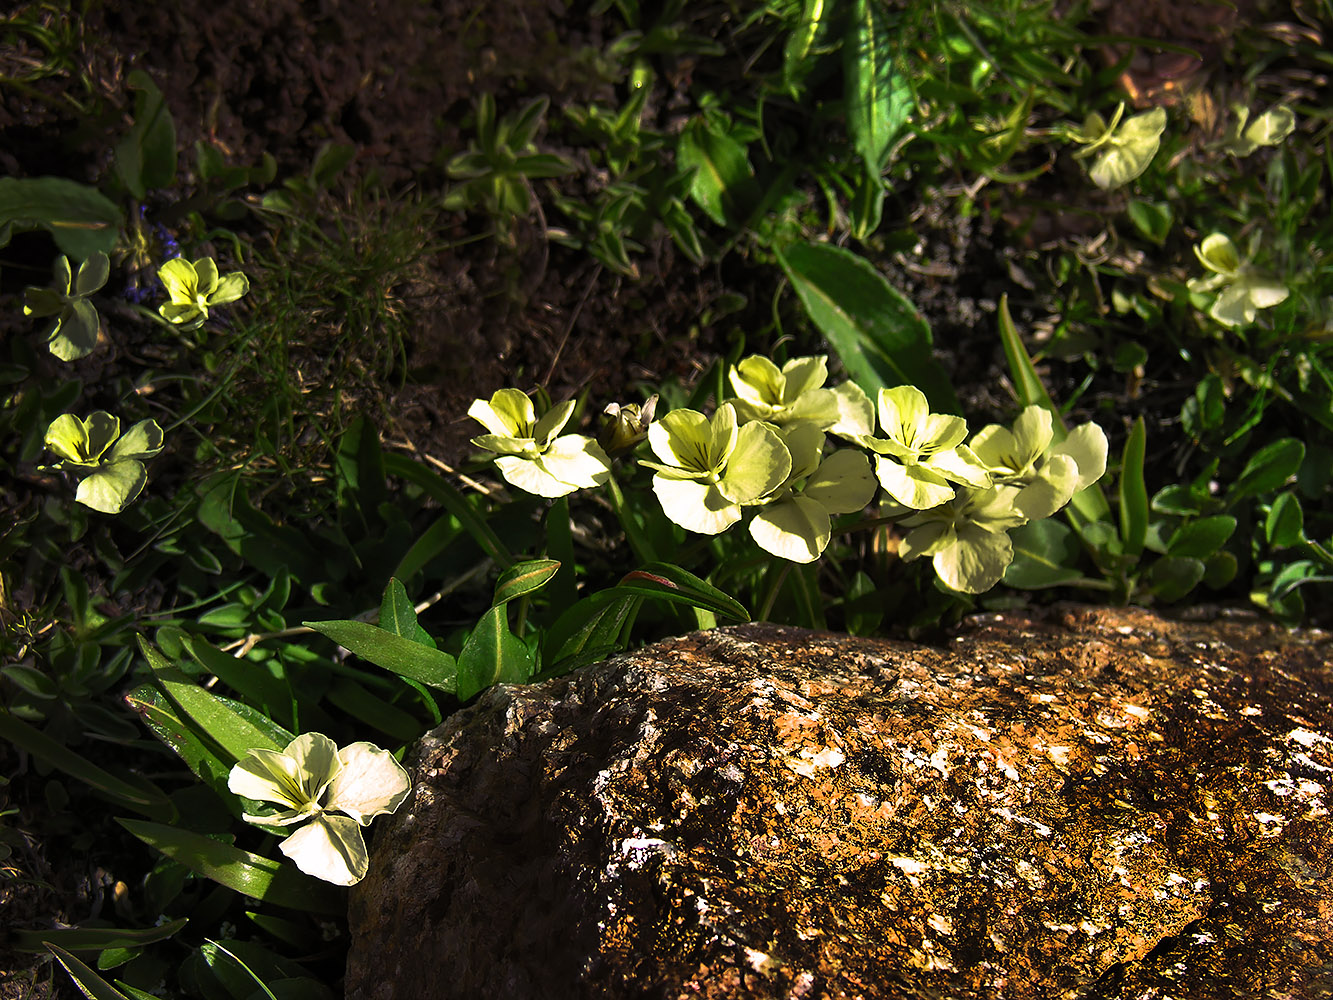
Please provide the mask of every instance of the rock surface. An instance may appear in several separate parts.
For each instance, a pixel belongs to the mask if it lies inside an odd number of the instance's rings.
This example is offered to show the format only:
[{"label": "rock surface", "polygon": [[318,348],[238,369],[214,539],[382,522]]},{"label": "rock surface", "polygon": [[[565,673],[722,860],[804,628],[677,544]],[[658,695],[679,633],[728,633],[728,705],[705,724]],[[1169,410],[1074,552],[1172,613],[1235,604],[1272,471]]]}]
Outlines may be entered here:
[{"label": "rock surface", "polygon": [[1144,611],[1062,607],[1041,614],[979,615],[944,648],[756,625],[719,629],[658,644],[541,686],[496,688],[424,739],[414,752],[415,795],[376,835],[369,877],[353,892],[347,995],[354,1000],[694,997],[871,998],[1309,998],[1333,996],[1333,665],[1333,640],[1323,632],[1291,633],[1250,619],[1174,623]]}]

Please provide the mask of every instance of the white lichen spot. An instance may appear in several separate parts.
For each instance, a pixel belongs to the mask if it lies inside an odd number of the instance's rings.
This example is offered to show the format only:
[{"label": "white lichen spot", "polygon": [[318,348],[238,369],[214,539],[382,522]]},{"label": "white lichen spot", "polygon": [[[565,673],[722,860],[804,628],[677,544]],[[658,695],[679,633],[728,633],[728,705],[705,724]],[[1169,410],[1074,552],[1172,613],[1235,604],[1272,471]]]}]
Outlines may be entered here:
[{"label": "white lichen spot", "polygon": [[926,923],[938,933],[947,936],[951,936],[953,932],[952,921],[947,917],[940,914],[932,914]]},{"label": "white lichen spot", "polygon": [[643,837],[625,838],[621,843],[620,848],[621,856],[627,859],[627,867],[632,871],[640,870],[652,860],[671,860],[677,855],[674,845],[658,838]]},{"label": "white lichen spot", "polygon": [[1308,748],[1312,748],[1321,743],[1333,744],[1333,738],[1301,728],[1297,728],[1288,733],[1286,738]]},{"label": "white lichen spot", "polygon": [[748,964],[757,972],[764,975],[768,975],[776,968],[776,964],[770,955],[748,947],[744,949]]},{"label": "white lichen spot", "polygon": [[846,757],[838,748],[830,747],[816,753],[811,751],[807,748],[800,751],[800,759],[789,758],[784,761],[787,767],[797,774],[807,778],[814,778],[819,769],[826,768],[834,769],[846,761]]},{"label": "white lichen spot", "polygon": [[1122,708],[1124,713],[1140,720],[1147,719],[1151,714],[1151,710],[1145,707],[1132,704],[1125,704]]},{"label": "white lichen spot", "polygon": [[1257,812],[1253,814],[1256,821],[1261,825],[1260,836],[1269,838],[1280,836],[1285,828],[1285,818],[1279,815],[1262,812]]},{"label": "white lichen spot", "polygon": [[1247,705],[1239,711],[1242,716],[1257,716],[1262,714],[1262,707]]},{"label": "white lichen spot", "polygon": [[929,766],[938,771],[943,777],[948,778],[950,775],[950,769],[948,765],[949,754],[947,746],[941,745],[937,749],[929,758]]},{"label": "white lichen spot", "polygon": [[923,862],[909,857],[890,857],[885,859],[902,872],[914,888],[919,887],[920,881],[917,876],[930,869],[931,865],[927,862]]}]

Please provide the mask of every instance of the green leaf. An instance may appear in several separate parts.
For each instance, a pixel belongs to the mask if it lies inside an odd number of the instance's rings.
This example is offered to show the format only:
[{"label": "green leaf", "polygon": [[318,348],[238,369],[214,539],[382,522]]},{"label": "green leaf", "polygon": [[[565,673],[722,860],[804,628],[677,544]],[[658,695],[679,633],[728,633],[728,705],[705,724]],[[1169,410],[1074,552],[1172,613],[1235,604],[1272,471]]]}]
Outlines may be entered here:
[{"label": "green leaf", "polygon": [[418,622],[415,607],[408,597],[404,585],[396,578],[391,578],[383,594],[379,621],[380,627],[396,635],[432,648],[436,647],[434,641]]},{"label": "green leaf", "polygon": [[577,667],[599,660],[620,650],[622,635],[632,626],[642,602],[642,598],[610,588],[578,601],[558,618],[547,631],[542,647],[542,662],[548,665],[536,679],[542,680],[563,674]]},{"label": "green leaf", "polygon": [[[183,647],[196,662],[249,702],[263,709],[264,713],[275,721],[281,715],[294,724],[295,720],[290,718],[292,695],[289,685],[272,672],[274,668],[270,663],[238,658],[221,651],[200,636],[183,636],[181,640]],[[278,740],[283,747],[288,741]]]},{"label": "green leaf", "polygon": [[235,710],[230,704],[200,685],[171,664],[140,635],[139,640],[140,648],[153,670],[154,678],[170,700],[235,761],[245,758],[250,749],[284,750],[284,745],[266,727],[262,728]]},{"label": "green leaf", "polygon": [[1172,536],[1167,546],[1168,555],[1176,557],[1191,557],[1199,559],[1206,559],[1218,550],[1230,537],[1234,531],[1237,523],[1235,518],[1227,515],[1216,515],[1191,521],[1181,526]]},{"label": "green leaf", "polygon": [[891,50],[887,7],[878,0],[856,0],[843,42],[845,103],[848,128],[856,151],[871,174],[877,176],[886,165],[892,144],[906,121],[911,102],[911,90],[902,74],[896,73]]},{"label": "green leaf", "polygon": [[115,167],[118,177],[135,198],[143,200],[148,191],[169,188],[175,179],[177,164],[176,133],[174,123],[160,91],[149,75],[141,70],[132,70],[127,77],[127,86],[136,91],[134,123],[129,132],[116,147]]},{"label": "green leaf", "polygon": [[677,162],[683,171],[693,171],[690,186],[691,197],[716,224],[738,230],[758,200],[758,194],[745,148],[725,133],[711,128],[702,118],[695,118],[685,128],[678,139]]},{"label": "green leaf", "polygon": [[123,219],[119,208],[94,188],[61,178],[49,177],[26,179],[0,177],[0,230],[10,227],[17,229],[44,228],[51,232],[61,252],[74,259],[85,260],[99,252],[109,254],[115,249]]},{"label": "green leaf", "polygon": [[455,659],[447,653],[421,644],[365,622],[352,620],[308,622],[302,624],[328,637],[370,663],[399,675],[447,692],[454,692],[457,681],[457,665]]},{"label": "green leaf", "polygon": [[122,806],[149,816],[173,815],[174,811],[169,799],[160,789],[142,778],[139,783],[132,783],[109,773],[55,740],[4,711],[0,711],[0,737],[38,758],[53,767],[75,778]]},{"label": "green leaf", "polygon": [[185,865],[195,872],[241,894],[278,905],[318,913],[339,914],[345,911],[345,896],[333,886],[304,875],[294,865],[282,864],[197,833],[152,822],[118,819],[118,823],[135,836],[168,857]]},{"label": "green leaf", "polygon": [[[198,778],[226,801],[235,799],[227,788],[229,771],[234,761],[224,760],[213,751],[178,714],[165,695],[150,685],[142,685],[125,696],[126,704],[140,715],[144,722],[160,740],[174,751]],[[234,811],[239,817],[239,808]]]},{"label": "green leaf", "polygon": [[1229,502],[1234,503],[1243,498],[1260,495],[1278,489],[1299,471],[1305,452],[1305,446],[1300,440],[1293,438],[1283,438],[1269,444],[1251,456],[1240,476],[1229,492]]},{"label": "green leaf", "polygon": [[458,658],[457,697],[464,702],[496,683],[525,683],[531,675],[533,664],[532,650],[509,630],[505,606],[497,605],[484,614],[469,636]]},{"label": "green leaf", "polygon": [[612,590],[622,594],[630,594],[703,609],[742,622],[750,621],[747,609],[733,598],[704,580],[673,564],[659,562],[646,565],[625,575]]},{"label": "green leaf", "polygon": [[94,928],[78,928],[38,930],[12,930],[6,947],[20,952],[41,953],[47,943],[57,946],[66,951],[99,951],[111,948],[130,948],[169,939],[187,925],[189,919],[183,917],[158,926],[140,929]]},{"label": "green leaf", "polygon": [[54,944],[48,944],[47,948],[56,958],[74,981],[81,993],[90,1000],[129,1000],[126,996],[106,982],[89,967],[68,951]]},{"label": "green leaf", "polygon": [[1205,569],[1203,581],[1210,589],[1219,589],[1229,584],[1236,576],[1238,569],[1238,559],[1230,552],[1224,550],[1216,552],[1205,560]]},{"label": "green leaf", "polygon": [[539,559],[518,563],[502,573],[495,586],[493,604],[498,606],[522,596],[536,591],[545,586],[558,571],[561,565],[560,561],[552,559]]},{"label": "green leaf", "polygon": [[1144,465],[1146,446],[1146,430],[1143,417],[1139,416],[1133,425],[1123,450],[1119,484],[1121,536],[1125,552],[1130,555],[1139,555],[1143,550],[1148,526],[1149,508],[1144,476]]},{"label": "green leaf", "polygon": [[789,33],[784,46],[782,77],[782,88],[794,97],[798,97],[797,88],[818,60],[817,48],[824,36],[828,33],[830,0],[804,0],[799,22]]},{"label": "green leaf", "polygon": [[883,597],[871,577],[863,571],[858,571],[853,577],[847,589],[844,601],[845,615],[845,628],[853,635],[871,635],[877,630],[883,619],[885,604]]},{"label": "green leaf", "polygon": [[1024,524],[1009,531],[1014,558],[1006,569],[1002,579],[1006,585],[1022,589],[1037,589],[1069,584],[1082,578],[1082,574],[1076,567],[1080,552],[1078,538],[1068,526],[1051,519],[1044,519]]},{"label": "green leaf", "polygon": [[1173,223],[1173,212],[1170,204],[1166,202],[1153,202],[1142,199],[1131,199],[1127,206],[1127,213],[1135,228],[1146,238],[1158,246],[1163,245]]},{"label": "green leaf", "polygon": [[1270,545],[1276,547],[1292,546],[1300,543],[1303,539],[1303,512],[1297,496],[1292,492],[1284,492],[1277,497],[1271,507],[1265,522],[1265,534]]},{"label": "green leaf", "polygon": [[513,566],[515,559],[504,544],[477,511],[457,489],[422,465],[403,455],[391,452],[384,455],[383,460],[386,473],[400,477],[421,487],[462,523],[469,534],[490,557],[503,568]]},{"label": "green leaf", "polygon": [[910,383],[926,393],[933,411],[955,413],[962,411],[946,372],[932,356],[930,328],[911,303],[882,277],[868,261],[846,250],[823,243],[803,243],[775,251],[779,261],[808,314],[832,346],[855,381],[873,399],[880,388]]},{"label": "green leaf", "polygon": [[1184,557],[1167,556],[1156,561],[1148,574],[1151,591],[1160,600],[1169,602],[1179,600],[1188,594],[1204,577],[1205,565],[1200,559]]}]

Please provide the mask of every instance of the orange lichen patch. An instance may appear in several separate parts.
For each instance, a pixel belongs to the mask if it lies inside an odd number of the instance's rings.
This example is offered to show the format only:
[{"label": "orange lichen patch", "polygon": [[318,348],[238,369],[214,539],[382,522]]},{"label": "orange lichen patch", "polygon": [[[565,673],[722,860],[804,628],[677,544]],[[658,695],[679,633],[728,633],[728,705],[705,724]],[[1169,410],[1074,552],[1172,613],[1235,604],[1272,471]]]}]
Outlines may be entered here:
[{"label": "orange lichen patch", "polygon": [[370,876],[352,895],[356,944],[348,972],[349,998],[439,996],[1005,998],[1265,995],[1311,997],[1333,962],[1333,825],[1328,814],[1333,772],[1333,685],[1327,636],[1290,634],[1255,622],[1173,623],[1141,611],[1063,608],[1044,616],[980,615],[944,649],[751,625],[686,636],[539,687],[495,689],[416,749],[417,799],[378,836]]}]

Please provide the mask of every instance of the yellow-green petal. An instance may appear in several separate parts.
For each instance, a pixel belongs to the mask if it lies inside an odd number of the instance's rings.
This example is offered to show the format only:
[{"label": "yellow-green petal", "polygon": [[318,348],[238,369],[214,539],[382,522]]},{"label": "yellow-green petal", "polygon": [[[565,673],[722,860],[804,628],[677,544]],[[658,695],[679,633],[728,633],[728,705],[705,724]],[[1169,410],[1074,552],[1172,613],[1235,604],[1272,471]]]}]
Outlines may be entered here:
[{"label": "yellow-green petal", "polygon": [[528,493],[546,498],[556,498],[568,495],[580,487],[559,479],[541,465],[539,459],[510,456],[499,456],[493,461],[502,476],[511,485]]},{"label": "yellow-green petal", "polygon": [[336,885],[349,886],[361,881],[368,870],[368,853],[358,824],[352,818],[320,814],[281,842],[278,848],[305,873]]},{"label": "yellow-green petal", "polygon": [[338,758],[343,766],[329,788],[326,808],[340,811],[347,814],[364,827],[374,816],[394,812],[410,792],[411,780],[406,771],[389,752],[366,742],[356,742],[338,751]]},{"label": "yellow-green petal", "polygon": [[161,428],[152,418],[135,423],[115,442],[109,457],[109,461],[116,462],[133,459],[146,459],[157,455],[162,449],[164,436]]},{"label": "yellow-green petal", "polygon": [[75,500],[92,509],[109,514],[118,514],[141,493],[147,481],[146,471],[141,462],[130,459],[104,464],[82,479],[76,491]]},{"label": "yellow-green petal", "polygon": [[830,514],[854,513],[863,509],[873,498],[879,484],[872,471],[868,458],[861,452],[845,449],[833,453],[824,459],[816,472],[809,477],[802,492],[803,496],[818,503]]},{"label": "yellow-green petal", "polygon": [[791,456],[781,439],[771,426],[761,422],[751,422],[735,430],[732,436],[733,444],[724,474],[718,484],[719,491],[733,503],[749,504],[769,495],[785,482],[792,468]]},{"label": "yellow-green petal", "polygon": [[906,506],[916,510],[926,510],[947,502],[955,496],[954,488],[940,475],[920,466],[905,466],[889,458],[876,457],[876,476],[880,484],[893,499]]},{"label": "yellow-green petal", "polygon": [[197,278],[197,294],[202,295],[208,300],[217,287],[219,275],[218,269],[214,260],[210,257],[195,261],[193,265]]},{"label": "yellow-green petal", "polygon": [[214,291],[207,296],[208,303],[213,306],[226,304],[237,300],[244,296],[249,291],[249,281],[245,274],[238,272],[232,272],[221,276]]},{"label": "yellow-green petal", "polygon": [[767,552],[796,563],[808,563],[817,560],[828,545],[831,533],[831,523],[827,511],[819,503],[801,496],[794,496],[762,508],[749,524],[749,530],[756,543]]},{"label": "yellow-green petal", "polygon": [[706,535],[716,535],[726,530],[741,518],[741,507],[729,501],[711,484],[688,480],[676,480],[657,475],[653,479],[653,489],[664,512],[669,519],[687,530]]}]

